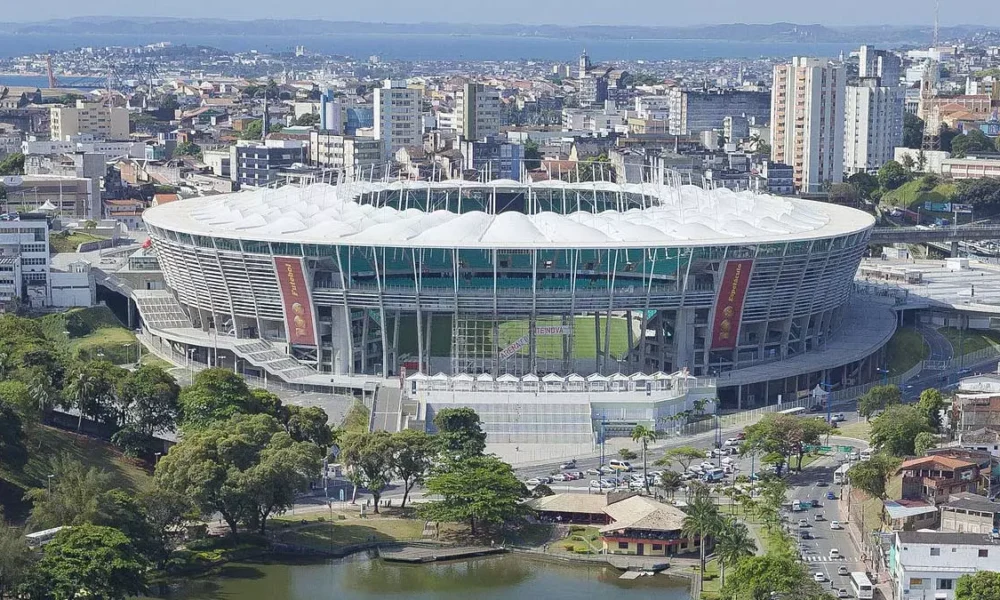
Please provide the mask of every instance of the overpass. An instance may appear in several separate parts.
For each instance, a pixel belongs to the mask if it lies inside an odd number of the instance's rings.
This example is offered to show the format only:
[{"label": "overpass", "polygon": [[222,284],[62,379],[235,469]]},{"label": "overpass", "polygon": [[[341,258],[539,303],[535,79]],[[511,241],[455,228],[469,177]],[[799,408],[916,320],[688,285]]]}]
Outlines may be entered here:
[{"label": "overpass", "polygon": [[1000,239],[1000,223],[988,223],[971,225],[944,227],[874,227],[870,242],[874,244],[910,243],[942,242],[975,241],[994,239]]}]

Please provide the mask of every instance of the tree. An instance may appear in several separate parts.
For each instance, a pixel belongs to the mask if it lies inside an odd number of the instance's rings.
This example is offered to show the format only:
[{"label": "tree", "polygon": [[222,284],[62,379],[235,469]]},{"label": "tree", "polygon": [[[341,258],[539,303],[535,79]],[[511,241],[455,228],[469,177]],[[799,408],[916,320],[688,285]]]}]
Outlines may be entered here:
[{"label": "tree", "polygon": [[618,453],[621,460],[625,461],[634,460],[638,458],[638,454],[630,449],[626,448],[621,448]]},{"label": "tree", "polygon": [[848,477],[852,486],[862,491],[870,497],[885,500],[887,496],[886,488],[889,478],[894,475],[900,463],[899,459],[881,452],[876,452],[868,461],[859,461],[848,470]]},{"label": "tree", "polygon": [[743,558],[755,555],[757,547],[746,525],[732,518],[723,519],[722,526],[717,535],[715,551],[719,561],[721,580],[720,585],[725,588],[725,571],[727,565],[735,565]]},{"label": "tree", "polygon": [[19,152],[16,152],[9,154],[0,161],[0,176],[24,175],[24,169],[25,155]]},{"label": "tree", "polygon": [[42,530],[62,526],[74,526],[95,521],[100,510],[102,494],[111,487],[112,476],[108,473],[95,467],[88,467],[65,453],[49,461],[47,473],[53,477],[46,477],[45,487],[29,489],[24,498],[32,503],[32,508],[28,523],[32,530]]},{"label": "tree", "polygon": [[908,113],[904,114],[903,142],[903,146],[913,149],[918,149],[922,148],[924,129],[924,123],[918,116]]},{"label": "tree", "polygon": [[886,191],[896,189],[908,181],[909,175],[902,165],[894,160],[889,160],[878,170],[877,177],[880,186]]},{"label": "tree", "polygon": [[144,576],[148,563],[138,552],[127,536],[117,529],[86,524],[62,530],[44,548],[42,557],[35,569],[27,588],[29,598],[35,599],[70,600],[78,598],[99,598],[109,600],[123,600],[128,597],[144,594],[146,588]]},{"label": "tree", "polygon": [[0,598],[14,597],[13,592],[28,575],[34,560],[34,552],[27,544],[22,528],[8,526],[0,517]]},{"label": "tree", "polygon": [[369,431],[369,425],[370,413],[363,403],[355,401],[348,410],[345,416],[344,421],[342,426],[345,431],[352,432]]},{"label": "tree", "polygon": [[320,472],[321,454],[316,446],[307,442],[295,442],[273,416],[262,414],[250,415],[236,414],[227,420],[215,422],[184,436],[158,463],[155,474],[156,481],[163,489],[188,496],[204,514],[219,513],[235,536],[239,523],[265,531],[267,518],[272,514],[282,512],[294,503],[296,494],[305,489]]},{"label": "tree", "polygon": [[301,115],[296,119],[294,123],[296,126],[313,127],[321,123],[321,118],[319,114],[313,113],[308,113]]},{"label": "tree", "polygon": [[793,454],[798,456],[798,468],[800,469],[805,450],[805,445],[818,444],[821,437],[829,433],[831,428],[825,421],[777,413],[772,413],[764,416],[761,420],[745,429],[746,435],[744,445],[757,447],[767,454],[776,453],[781,455],[786,462]]},{"label": "tree", "polygon": [[793,557],[777,553],[769,553],[764,555],[745,557],[738,562],[732,572],[727,583],[723,588],[721,596],[725,598],[737,598],[741,600],[772,600],[774,594],[788,594],[790,598],[800,599],[804,596],[798,592],[806,585],[806,575],[803,568]]},{"label": "tree", "polygon": [[952,156],[956,158],[963,158],[970,154],[986,152],[992,152],[994,149],[994,143],[980,129],[971,129],[963,135],[958,135],[953,138],[951,146]]},{"label": "tree", "polygon": [[853,185],[849,183],[836,183],[831,185],[828,194],[830,201],[838,204],[851,205],[856,205],[860,197],[858,189]]},{"label": "tree", "polygon": [[526,170],[532,170],[540,168],[542,155],[539,149],[539,144],[530,138],[525,141],[523,150],[524,162],[524,166]]},{"label": "tree", "polygon": [[64,402],[67,407],[75,408],[79,413],[77,431],[81,430],[83,418],[87,417],[97,420],[114,420],[115,406],[121,381],[125,378],[127,371],[105,360],[78,362],[71,368],[64,392]]},{"label": "tree", "polygon": [[1000,572],[983,570],[970,574],[965,574],[958,578],[955,589],[955,600],[1000,600]]},{"label": "tree", "polygon": [[211,368],[199,372],[195,377],[193,383],[180,393],[179,400],[183,416],[182,425],[186,428],[204,427],[218,421],[224,421],[239,413],[250,413],[253,402],[252,394],[244,379],[230,370],[221,368]]},{"label": "tree", "polygon": [[438,431],[437,438],[441,444],[442,451],[446,453],[449,458],[466,458],[483,454],[486,442],[486,433],[482,430],[479,416],[472,408],[461,407],[439,410],[434,417],[433,422]]},{"label": "tree", "polygon": [[688,505],[682,524],[682,535],[690,540],[699,539],[701,573],[705,573],[706,551],[710,537],[718,534],[722,527],[723,522],[714,503],[707,497],[698,496]]},{"label": "tree", "polygon": [[125,433],[120,436],[118,432],[111,439],[128,453],[136,454],[148,448],[154,433],[158,431],[171,431],[175,429],[180,413],[180,388],[171,375],[159,367],[144,365],[126,375],[119,385],[117,422]]},{"label": "tree", "polygon": [[389,484],[392,478],[396,448],[391,434],[385,431],[354,433],[346,435],[341,445],[341,460],[354,472],[356,484],[368,490],[373,496],[375,513],[379,514],[379,504],[382,493]]},{"label": "tree", "polygon": [[293,440],[301,442],[310,442],[324,449],[329,448],[333,442],[333,432],[329,425],[329,418],[326,412],[321,408],[316,406],[308,407],[302,407],[294,405],[289,405],[285,407],[288,417],[284,427]]},{"label": "tree", "polygon": [[152,553],[149,558],[162,570],[171,554],[181,543],[184,537],[184,524],[198,520],[197,509],[189,498],[179,493],[154,486],[137,497],[142,507],[152,535],[149,546]]},{"label": "tree", "polygon": [[430,494],[439,496],[443,499],[421,505],[419,512],[427,518],[437,520],[469,523],[472,534],[477,534],[477,526],[495,526],[524,515],[527,509],[521,501],[530,495],[523,483],[518,479],[511,466],[492,455],[471,456],[464,461],[449,461],[437,467],[428,479],[425,487]]},{"label": "tree", "polygon": [[545,484],[540,484],[531,489],[531,498],[539,498],[551,496],[555,494],[549,486]]},{"label": "tree", "polygon": [[0,464],[16,471],[20,471],[28,462],[28,452],[24,442],[24,433],[21,418],[15,408],[4,399],[0,399]]},{"label": "tree", "polygon": [[405,429],[392,435],[394,448],[393,467],[395,473],[403,482],[403,489],[404,493],[401,504],[401,508],[405,508],[408,497],[413,487],[424,482],[425,478],[431,467],[433,459],[437,452],[436,441],[423,431],[409,429]]},{"label": "tree", "polygon": [[922,432],[916,435],[914,442],[914,454],[918,456],[924,455],[929,450],[937,446],[938,441],[936,435],[930,432]]},{"label": "tree", "polygon": [[972,205],[977,215],[993,216],[1000,212],[1000,180],[989,178],[959,180],[954,201]]},{"label": "tree", "polygon": [[859,172],[848,177],[847,182],[854,186],[861,198],[869,199],[874,191],[878,189],[879,185],[877,178],[873,175],[866,172]]},{"label": "tree", "polygon": [[140,553],[146,558],[151,560],[160,553],[156,547],[157,541],[152,527],[146,515],[145,508],[137,499],[121,489],[113,489],[102,494],[100,498],[98,512],[92,524],[115,528],[125,534]]},{"label": "tree", "polygon": [[[646,458],[647,456],[648,444],[656,441],[656,435],[655,431],[643,425],[639,424],[633,428],[631,435],[632,440],[641,444],[642,451],[643,471],[645,474],[647,466]],[[649,486],[649,482],[648,478],[644,476],[646,493],[650,494]]]},{"label": "tree", "polygon": [[936,431],[940,428],[941,422],[941,411],[945,409],[946,403],[944,398],[940,391],[934,388],[929,388],[922,391],[917,406],[920,411],[924,416],[932,430]]},{"label": "tree", "polygon": [[914,454],[915,441],[918,434],[930,431],[930,427],[925,416],[919,408],[913,405],[893,405],[888,408],[871,422],[871,441],[872,445],[892,455],[901,457]]},{"label": "tree", "polygon": [[239,138],[243,140],[260,140],[262,137],[262,120],[256,120],[247,123],[239,134]]},{"label": "tree", "polygon": [[902,397],[899,387],[895,385],[881,385],[873,387],[859,398],[858,403],[858,411],[860,415],[865,417],[867,421],[870,421],[872,416],[876,413],[884,410],[893,405],[901,403]]},{"label": "tree", "polygon": [[682,472],[687,472],[690,466],[693,461],[703,459],[705,455],[704,451],[692,446],[682,446],[673,448],[667,450],[661,458],[653,464],[661,466],[680,465]]},{"label": "tree", "polygon": [[174,156],[181,156],[202,157],[202,148],[197,144],[193,142],[182,142],[175,147]]},{"label": "tree", "polygon": [[670,496],[672,500],[675,493],[682,485],[683,481],[681,478],[681,474],[675,471],[668,470],[661,473],[657,479],[657,486]]},{"label": "tree", "polygon": [[905,170],[909,172],[912,172],[916,163],[916,162],[910,154],[905,154],[902,158],[901,163]]}]

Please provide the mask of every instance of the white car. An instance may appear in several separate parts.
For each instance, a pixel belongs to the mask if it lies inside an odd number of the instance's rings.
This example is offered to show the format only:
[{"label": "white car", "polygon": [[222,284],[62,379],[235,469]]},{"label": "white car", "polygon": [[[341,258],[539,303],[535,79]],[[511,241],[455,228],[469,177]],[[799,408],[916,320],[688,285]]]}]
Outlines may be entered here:
[{"label": "white car", "polygon": [[565,470],[572,469],[576,467],[576,462],[575,460],[571,460],[563,463],[559,466],[561,470]]},{"label": "white car", "polygon": [[606,480],[591,480],[589,486],[594,487],[602,489],[612,489],[616,486],[613,482]]},{"label": "white car", "polygon": [[842,558],[842,557],[838,549],[834,548],[829,551],[829,559],[832,560],[838,560]]},{"label": "white car", "polygon": [[821,572],[816,572],[813,576],[814,581],[818,583],[822,583],[826,581],[826,576]]},{"label": "white car", "polygon": [[736,438],[730,438],[725,441],[724,445],[728,447],[735,447],[740,445],[741,442],[742,441]]},{"label": "white car", "polygon": [[726,465],[731,465],[735,462],[733,458],[727,456],[721,459],[721,464]]},{"label": "white car", "polygon": [[569,480],[569,479],[565,474],[561,473],[556,474],[552,476],[553,481],[557,481],[561,482]]},{"label": "white car", "polygon": [[526,479],[525,483],[527,486],[531,486],[533,487],[542,484],[542,480],[538,478],[532,478],[527,480]]},{"label": "white car", "polygon": [[836,422],[842,422],[846,421],[846,417],[845,417],[844,413],[838,413],[834,415],[833,415],[832,419]]},{"label": "white car", "polygon": [[711,470],[717,467],[716,466],[716,465],[710,462],[705,461],[700,464],[700,468],[704,471],[705,470]]},{"label": "white car", "polygon": [[591,468],[586,470],[586,474],[589,475],[600,475],[601,473],[600,469],[595,468]]},{"label": "white car", "polygon": [[842,529],[842,524],[838,521],[835,520],[830,522],[830,529],[833,530],[838,530]]}]

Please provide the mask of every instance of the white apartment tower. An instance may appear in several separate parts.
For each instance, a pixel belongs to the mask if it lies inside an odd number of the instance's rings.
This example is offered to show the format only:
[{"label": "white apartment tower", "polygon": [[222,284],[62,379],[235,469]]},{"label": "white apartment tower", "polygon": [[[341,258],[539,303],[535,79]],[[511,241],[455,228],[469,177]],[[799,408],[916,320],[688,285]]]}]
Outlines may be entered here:
[{"label": "white apartment tower", "polygon": [[859,85],[846,87],[844,135],[844,171],[849,175],[857,173],[875,171],[894,157],[894,148],[902,145],[905,89],[897,85],[883,86],[877,77],[861,79]]},{"label": "white apartment tower", "polygon": [[902,70],[900,57],[888,50],[879,50],[870,45],[862,45],[859,50],[859,77],[863,79],[876,77],[881,79],[881,84],[890,87],[900,85]]},{"label": "white apartment tower", "polygon": [[844,117],[845,73],[843,67],[817,59],[797,57],[791,63],[775,65],[771,112],[771,157],[773,161],[787,164],[793,167],[795,188],[800,192],[817,193],[822,191],[825,183],[838,183],[843,181],[844,152]]},{"label": "white apartment tower", "polygon": [[474,141],[496,136],[500,133],[500,98],[499,91],[495,88],[479,84],[467,83],[456,94],[456,104],[455,121],[458,135],[467,140]]},{"label": "white apartment tower", "polygon": [[421,99],[419,90],[407,88],[406,81],[387,80],[383,81],[383,87],[375,89],[374,114],[375,137],[382,142],[383,157],[386,161],[401,147],[422,145]]}]

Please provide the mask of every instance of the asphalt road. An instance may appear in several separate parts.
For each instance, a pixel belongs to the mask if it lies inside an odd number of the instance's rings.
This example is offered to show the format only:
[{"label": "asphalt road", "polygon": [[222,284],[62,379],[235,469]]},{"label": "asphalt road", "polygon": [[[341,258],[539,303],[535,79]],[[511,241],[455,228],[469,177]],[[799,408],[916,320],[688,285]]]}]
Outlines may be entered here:
[{"label": "asphalt road", "polygon": [[916,328],[920,334],[928,345],[930,350],[929,360],[944,361],[950,360],[953,356],[953,347],[949,340],[944,336],[935,328],[926,325],[922,325]]}]

